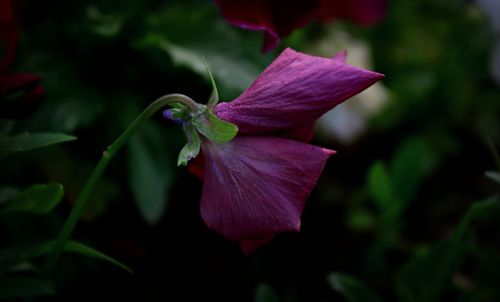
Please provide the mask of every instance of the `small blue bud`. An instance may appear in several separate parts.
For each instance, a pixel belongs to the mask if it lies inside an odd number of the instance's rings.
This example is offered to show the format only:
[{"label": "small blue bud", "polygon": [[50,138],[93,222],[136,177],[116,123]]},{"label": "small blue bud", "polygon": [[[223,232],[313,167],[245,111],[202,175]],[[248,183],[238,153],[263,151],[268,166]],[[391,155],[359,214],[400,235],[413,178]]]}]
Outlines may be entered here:
[{"label": "small blue bud", "polygon": [[172,121],[178,124],[182,124],[184,120],[182,118],[178,117],[178,113],[179,113],[177,109],[168,109],[163,111],[163,117]]}]

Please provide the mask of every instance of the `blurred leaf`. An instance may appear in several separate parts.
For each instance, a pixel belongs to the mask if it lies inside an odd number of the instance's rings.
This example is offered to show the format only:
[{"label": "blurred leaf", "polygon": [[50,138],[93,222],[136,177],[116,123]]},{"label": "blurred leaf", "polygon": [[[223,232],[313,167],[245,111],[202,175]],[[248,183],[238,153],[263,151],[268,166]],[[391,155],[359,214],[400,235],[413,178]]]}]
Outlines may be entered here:
[{"label": "blurred leaf", "polygon": [[6,299],[25,298],[41,296],[48,295],[54,295],[55,293],[53,289],[49,287],[46,283],[38,279],[27,277],[0,277],[0,299]]},{"label": "blurred leaf", "polygon": [[401,202],[401,207],[404,207],[414,198],[426,169],[425,165],[426,161],[426,146],[424,140],[417,138],[412,138],[405,141],[398,149],[392,161],[391,170],[391,179],[395,190]]},{"label": "blurred leaf", "polygon": [[391,204],[395,198],[391,180],[386,167],[384,163],[380,161],[375,161],[372,165],[368,173],[368,183],[370,192],[372,196],[379,206],[383,207]]},{"label": "blurred leaf", "polygon": [[21,263],[26,259],[23,257],[23,253],[27,250],[25,246],[21,247],[17,246],[3,246],[0,250],[0,272],[3,272],[10,271],[12,267]]},{"label": "blurred leaf", "polygon": [[15,123],[13,120],[8,120],[0,118],[0,137],[3,136],[10,134],[14,127]]},{"label": "blurred leaf", "polygon": [[384,163],[380,161],[376,161],[371,167],[368,173],[368,182],[369,190],[385,221],[391,223],[398,217],[400,208],[400,202],[396,195],[389,173]]},{"label": "blurred leaf", "polygon": [[[258,75],[272,59],[272,54],[264,55],[260,53],[261,41],[261,34],[242,31],[225,22],[214,4],[206,1],[203,5],[195,5],[183,2],[182,4],[170,3],[161,8],[147,19],[149,33],[136,42],[136,46],[140,48],[154,48],[159,49],[167,53],[175,64],[186,66],[201,76],[208,79],[203,62],[199,59],[203,56],[217,76],[218,84],[221,89],[222,99],[230,99],[236,97],[253,82]],[[183,24],[182,30],[176,31],[170,29],[178,27],[178,24]]]},{"label": "blurred leaf", "polygon": [[1,187],[0,190],[0,205],[15,197],[19,192],[19,190],[15,187],[5,186],[7,187]]},{"label": "blurred leaf", "polygon": [[206,111],[198,115],[192,117],[192,121],[200,133],[204,135],[208,139],[213,142],[221,143],[229,141],[233,139],[236,135],[238,131],[237,126],[233,124],[220,119],[214,114],[210,110],[206,110]]},{"label": "blurred leaf", "polygon": [[0,159],[12,154],[16,153],[30,150],[47,146],[64,142],[76,140],[76,137],[60,133],[23,133],[10,137],[0,136]]},{"label": "blurred leaf", "polygon": [[266,284],[259,284],[256,289],[255,296],[255,302],[277,302],[279,301],[278,297],[276,293],[271,286],[270,286]]},{"label": "blurred leaf", "polygon": [[11,200],[7,204],[1,213],[5,214],[13,212],[25,212],[33,214],[46,214],[52,211],[59,203],[64,195],[64,190],[62,185],[58,183],[51,183],[47,184],[37,184],[32,186],[18,194]]},{"label": "blurred leaf", "polygon": [[473,204],[460,223],[456,231],[450,239],[439,243],[431,249],[427,255],[416,259],[405,266],[402,270],[397,285],[398,295],[401,301],[429,302],[440,301],[440,296],[453,273],[456,272],[463,260],[468,248],[468,234],[467,230],[472,220],[487,217],[495,213],[494,209],[498,210],[498,197],[493,197]]},{"label": "blurred leaf", "polygon": [[211,50],[198,50],[173,44],[174,43],[165,41],[161,44],[161,48],[167,52],[172,58],[175,63],[189,67],[195,72],[204,77],[205,69],[200,59],[202,55],[208,60],[218,76],[219,83],[224,87],[223,92],[230,93],[232,92],[231,96],[241,92],[248,87],[258,75],[260,70],[255,67],[255,65],[237,56],[222,56],[219,51]]},{"label": "blurred leaf", "polygon": [[122,263],[107,255],[81,243],[74,241],[69,241],[65,247],[65,251],[81,254],[90,257],[105,261],[115,265],[121,268],[130,273],[134,272],[130,268]]},{"label": "blurred leaf", "polygon": [[489,149],[496,166],[499,171],[500,169],[500,154],[497,149],[492,139],[490,138],[488,139],[487,140],[487,145]]},{"label": "blurred leaf", "polygon": [[[101,94],[95,91],[95,87],[87,85],[76,79],[74,73],[64,70],[58,70],[51,67],[47,77],[44,77],[44,85],[51,94],[52,97],[41,105],[29,120],[28,129],[38,129],[38,127],[43,126],[54,131],[72,133],[79,129],[90,128],[94,126],[105,113],[105,107],[106,103]],[[61,61],[57,65],[69,66],[73,63],[69,61]],[[61,82],[66,83],[61,86]],[[78,90],[78,94],[73,93]]]},{"label": "blurred leaf", "polygon": [[128,166],[129,170],[128,177],[130,186],[138,208],[142,216],[148,223],[153,224],[157,223],[162,217],[167,206],[169,189],[173,180],[172,169],[167,159],[168,151],[165,145],[167,141],[161,132],[157,131],[153,126],[144,127],[144,129],[130,140],[129,147]]},{"label": "blurred leaf", "polygon": [[186,122],[183,126],[186,137],[188,141],[184,147],[181,150],[179,154],[178,159],[177,166],[186,166],[189,161],[199,155],[201,143],[199,135],[196,129],[192,123]]},{"label": "blurred leaf", "polygon": [[[74,241],[68,241],[64,249],[65,252],[69,252],[79,254],[100,260],[106,261],[119,267],[125,270],[130,273],[134,272],[130,268],[121,262],[97,250],[82,243]],[[55,241],[50,241],[39,245],[26,251],[21,255],[22,259],[29,259],[38,257],[47,254],[51,250],[53,245],[54,245]]]},{"label": "blurred leaf", "polygon": [[91,22],[93,31],[98,35],[105,37],[110,37],[115,36],[119,33],[122,28],[125,19],[123,16],[115,14],[105,14],[96,7],[94,6],[89,6],[86,10],[87,17]]},{"label": "blurred leaf", "polygon": [[332,288],[343,295],[348,301],[353,302],[381,302],[383,301],[380,297],[364,284],[352,277],[346,275],[335,273],[333,273],[328,276],[328,280]]},{"label": "blurred leaf", "polygon": [[500,173],[495,171],[486,171],[485,173],[486,177],[487,177],[496,182],[500,184]]},{"label": "blurred leaf", "polygon": [[365,209],[356,207],[357,208],[352,208],[350,212],[349,210],[348,222],[349,226],[354,230],[360,231],[363,230],[371,230],[375,224],[375,220],[371,212],[370,212]]}]

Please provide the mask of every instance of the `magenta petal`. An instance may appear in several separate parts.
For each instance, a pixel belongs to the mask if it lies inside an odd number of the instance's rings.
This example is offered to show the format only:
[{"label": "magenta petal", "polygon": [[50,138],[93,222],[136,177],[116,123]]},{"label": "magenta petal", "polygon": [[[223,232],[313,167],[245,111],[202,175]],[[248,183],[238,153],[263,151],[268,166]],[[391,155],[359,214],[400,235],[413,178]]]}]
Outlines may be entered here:
[{"label": "magenta petal", "polygon": [[238,126],[240,133],[247,134],[265,133],[312,124],[320,116],[342,102],[369,87],[384,76],[378,73],[351,66],[341,62],[341,57],[332,59],[307,55],[287,48],[254,82],[244,93],[232,102],[218,104],[215,108],[216,114],[221,118]]},{"label": "magenta petal", "polygon": [[244,250],[249,251],[264,243],[266,238],[280,232],[300,230],[300,218],[305,201],[318,179],[327,159],[334,151],[287,139],[270,137],[249,137],[239,136],[227,143],[214,143],[204,140],[202,147],[205,157],[204,182],[201,203],[201,215],[206,225],[222,234],[226,239],[240,242]]}]

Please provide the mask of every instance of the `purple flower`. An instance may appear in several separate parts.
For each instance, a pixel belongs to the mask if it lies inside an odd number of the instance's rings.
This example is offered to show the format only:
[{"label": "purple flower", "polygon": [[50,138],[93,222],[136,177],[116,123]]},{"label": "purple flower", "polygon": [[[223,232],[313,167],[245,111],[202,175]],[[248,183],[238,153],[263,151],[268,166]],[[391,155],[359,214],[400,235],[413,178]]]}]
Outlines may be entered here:
[{"label": "purple flower", "polygon": [[268,51],[275,48],[279,44],[280,38],[288,35],[296,28],[304,27],[313,20],[328,21],[332,19],[347,19],[363,25],[369,25],[378,22],[383,16],[386,10],[387,0],[289,0],[285,1],[279,0],[255,0],[251,1],[239,0],[215,0],[222,14],[229,23],[246,29],[264,31],[265,33],[263,51]]},{"label": "purple flower", "polygon": [[212,109],[219,118],[237,125],[239,129],[238,136],[229,142],[217,143],[202,138],[202,148],[204,160],[203,173],[204,182],[201,203],[201,215],[206,224],[229,240],[238,242],[245,253],[249,253],[272,238],[277,233],[300,230],[300,217],[306,200],[315,185],[328,158],[334,151],[311,145],[305,142],[311,137],[311,128],[315,120],[330,109],[378,81],[384,75],[345,64],[345,52],[333,58],[321,58],[300,53],[287,48],[255,81],[241,96],[229,103],[220,103]]}]

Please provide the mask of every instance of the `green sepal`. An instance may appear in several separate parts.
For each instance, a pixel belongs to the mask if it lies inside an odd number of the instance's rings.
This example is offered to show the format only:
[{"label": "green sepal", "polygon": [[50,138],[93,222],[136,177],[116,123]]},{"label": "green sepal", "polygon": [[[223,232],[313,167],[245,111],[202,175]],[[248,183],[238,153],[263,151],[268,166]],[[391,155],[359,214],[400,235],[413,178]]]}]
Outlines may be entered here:
[{"label": "green sepal", "polygon": [[235,125],[218,118],[218,117],[209,110],[207,110],[199,114],[192,117],[192,122],[198,131],[211,141],[219,143],[229,141],[233,139],[236,135],[238,131],[238,127]]},{"label": "green sepal", "polygon": [[201,141],[198,132],[193,124],[189,122],[185,122],[183,126],[184,131],[186,135],[188,141],[184,147],[180,151],[177,164],[179,166],[186,166],[189,160],[196,157],[200,151]]},{"label": "green sepal", "polygon": [[217,87],[214,79],[210,69],[205,59],[202,57],[203,62],[210,79],[212,87],[212,92],[209,99],[207,103],[207,106],[212,107],[216,105],[219,101],[219,96]]},{"label": "green sepal", "polygon": [[171,113],[173,118],[182,120],[186,120],[189,118],[189,114],[187,110],[183,109],[180,109],[175,108],[171,109],[165,110],[165,112],[169,112]]},{"label": "green sepal", "polygon": [[169,105],[173,108],[164,111],[169,111],[172,115],[173,118],[175,118],[183,120],[187,120],[189,117],[189,112],[186,106],[182,104],[178,103],[173,103]]}]

